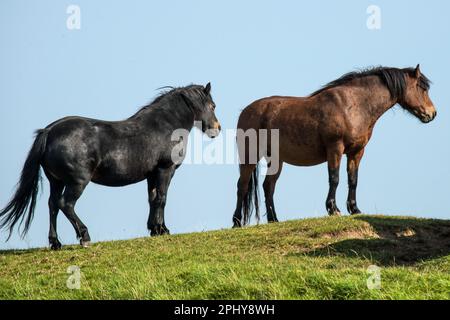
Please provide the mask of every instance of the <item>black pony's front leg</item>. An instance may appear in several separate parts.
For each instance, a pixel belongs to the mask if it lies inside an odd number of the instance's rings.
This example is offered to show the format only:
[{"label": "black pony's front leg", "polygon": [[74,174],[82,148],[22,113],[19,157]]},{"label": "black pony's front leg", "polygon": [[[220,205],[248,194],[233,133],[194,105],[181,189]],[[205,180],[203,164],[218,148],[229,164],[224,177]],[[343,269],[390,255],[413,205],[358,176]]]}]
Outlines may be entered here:
[{"label": "black pony's front leg", "polygon": [[168,188],[173,175],[175,171],[175,167],[170,167],[168,168],[157,168],[154,174],[148,180],[148,188],[150,209],[150,213],[148,221],[147,226],[152,236],[162,235],[170,233],[168,229],[165,225],[164,216],[164,210],[166,202]]}]

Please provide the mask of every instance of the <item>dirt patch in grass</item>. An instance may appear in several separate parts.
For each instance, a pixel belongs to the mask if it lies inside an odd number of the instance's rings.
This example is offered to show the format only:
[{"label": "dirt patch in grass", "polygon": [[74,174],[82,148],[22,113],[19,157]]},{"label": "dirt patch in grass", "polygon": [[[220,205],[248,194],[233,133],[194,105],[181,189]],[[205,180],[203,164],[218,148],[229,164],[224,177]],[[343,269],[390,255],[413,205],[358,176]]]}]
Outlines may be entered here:
[{"label": "dirt patch in grass", "polygon": [[350,230],[338,231],[336,232],[326,233],[319,236],[323,239],[336,239],[340,238],[349,239],[360,239],[375,238],[379,238],[379,236],[372,228],[368,227],[364,229]]},{"label": "dirt patch in grass", "polygon": [[419,262],[440,257],[450,254],[450,221],[436,220],[429,220],[425,221],[420,219],[407,218],[379,218],[375,216],[363,216],[355,219],[364,221],[368,224],[368,228],[356,230],[344,231],[321,235],[325,238],[329,238],[342,239],[315,250],[310,254],[315,256],[332,255],[356,256],[368,258],[378,264],[387,266],[398,265],[413,265]]}]

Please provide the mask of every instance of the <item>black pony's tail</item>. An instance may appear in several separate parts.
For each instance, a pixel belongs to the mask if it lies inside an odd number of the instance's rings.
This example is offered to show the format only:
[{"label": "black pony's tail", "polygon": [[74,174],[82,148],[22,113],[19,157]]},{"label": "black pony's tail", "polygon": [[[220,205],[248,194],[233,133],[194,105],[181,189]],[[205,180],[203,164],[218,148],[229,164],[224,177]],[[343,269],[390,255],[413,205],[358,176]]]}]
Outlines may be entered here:
[{"label": "black pony's tail", "polygon": [[255,209],[255,216],[259,224],[260,217],[259,210],[258,185],[259,164],[257,163],[249,181],[248,190],[247,194],[243,200],[243,225],[247,225],[250,221],[253,209]]},{"label": "black pony's tail", "polygon": [[9,229],[9,235],[7,241],[11,237],[14,227],[20,220],[20,224],[25,223],[21,234],[23,238],[28,231],[34,215],[34,211],[38,195],[40,178],[40,166],[43,155],[45,151],[48,132],[44,129],[36,131],[36,137],[32,147],[28,155],[21,173],[21,177],[16,189],[14,196],[3,210],[0,211],[0,229]]}]

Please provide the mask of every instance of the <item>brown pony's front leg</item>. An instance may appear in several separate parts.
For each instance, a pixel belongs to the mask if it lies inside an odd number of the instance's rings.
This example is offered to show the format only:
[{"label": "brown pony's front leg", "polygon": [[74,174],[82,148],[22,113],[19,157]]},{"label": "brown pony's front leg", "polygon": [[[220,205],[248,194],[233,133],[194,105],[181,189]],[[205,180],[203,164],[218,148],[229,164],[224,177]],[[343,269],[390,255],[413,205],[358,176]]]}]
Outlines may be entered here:
[{"label": "brown pony's front leg", "polygon": [[359,165],[364,153],[364,149],[362,149],[356,153],[348,154],[347,157],[348,158],[347,165],[348,180],[349,190],[347,202],[347,209],[350,214],[360,214],[361,212],[357,205],[356,197],[356,193],[358,177],[358,171]]},{"label": "brown pony's front leg", "polygon": [[329,215],[340,215],[340,211],[336,204],[336,192],[339,182],[339,174],[340,164],[344,148],[342,144],[337,144],[328,148],[327,153],[328,168],[329,178],[329,191],[326,202],[326,208]]}]

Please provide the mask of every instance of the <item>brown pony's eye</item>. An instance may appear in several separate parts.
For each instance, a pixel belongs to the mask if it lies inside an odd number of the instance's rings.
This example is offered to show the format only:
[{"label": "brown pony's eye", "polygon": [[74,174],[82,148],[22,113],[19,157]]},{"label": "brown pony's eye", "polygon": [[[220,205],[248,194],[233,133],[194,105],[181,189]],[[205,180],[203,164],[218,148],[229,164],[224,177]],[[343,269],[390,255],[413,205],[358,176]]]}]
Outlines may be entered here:
[{"label": "brown pony's eye", "polygon": [[417,84],[417,88],[423,90],[421,91],[426,91],[426,89],[419,81]]}]

